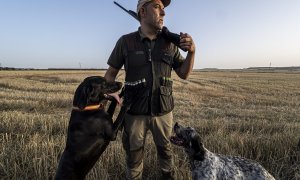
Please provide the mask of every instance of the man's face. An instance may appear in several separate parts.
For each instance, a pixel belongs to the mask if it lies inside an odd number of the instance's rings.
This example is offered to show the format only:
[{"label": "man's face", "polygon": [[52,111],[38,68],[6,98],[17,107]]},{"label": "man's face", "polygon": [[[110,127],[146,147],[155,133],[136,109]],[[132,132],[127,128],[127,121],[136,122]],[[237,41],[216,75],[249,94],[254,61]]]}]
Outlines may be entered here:
[{"label": "man's face", "polygon": [[164,8],[164,6],[161,0],[154,0],[148,4],[144,7],[145,9],[145,21],[148,25],[153,27],[153,28],[157,30],[161,30],[163,26],[165,13]]}]

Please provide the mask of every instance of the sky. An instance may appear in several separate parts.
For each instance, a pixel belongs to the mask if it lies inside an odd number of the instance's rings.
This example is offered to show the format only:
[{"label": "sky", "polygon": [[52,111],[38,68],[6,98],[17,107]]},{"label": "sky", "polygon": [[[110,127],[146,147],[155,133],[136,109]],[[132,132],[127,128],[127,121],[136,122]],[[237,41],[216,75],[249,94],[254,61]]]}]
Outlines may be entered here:
[{"label": "sky", "polygon": [[[113,0],[0,0],[0,66],[5,67],[30,68],[108,68],[107,61],[118,39],[123,35],[137,30],[140,23],[113,4]],[[194,69],[211,68],[230,69],[254,67],[265,67],[300,66],[300,0],[173,0],[169,6],[165,8],[165,25],[170,31],[178,33],[183,32],[191,35],[196,45],[196,55]],[[115,0],[128,9],[136,11],[137,0]],[[182,52],[183,57],[187,54]]]}]

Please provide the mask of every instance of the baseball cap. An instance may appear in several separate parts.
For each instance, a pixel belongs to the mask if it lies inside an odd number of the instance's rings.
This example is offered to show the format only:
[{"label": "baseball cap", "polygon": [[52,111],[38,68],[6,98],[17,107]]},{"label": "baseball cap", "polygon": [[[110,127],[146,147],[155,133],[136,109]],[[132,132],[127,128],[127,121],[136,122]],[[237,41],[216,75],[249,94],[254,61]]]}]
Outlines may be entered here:
[{"label": "baseball cap", "polygon": [[[153,0],[138,0],[137,8],[137,12],[136,10],[137,14],[139,11],[143,6],[145,4],[152,1]],[[164,7],[166,7],[170,4],[171,0],[161,0],[162,4],[163,2]]]}]

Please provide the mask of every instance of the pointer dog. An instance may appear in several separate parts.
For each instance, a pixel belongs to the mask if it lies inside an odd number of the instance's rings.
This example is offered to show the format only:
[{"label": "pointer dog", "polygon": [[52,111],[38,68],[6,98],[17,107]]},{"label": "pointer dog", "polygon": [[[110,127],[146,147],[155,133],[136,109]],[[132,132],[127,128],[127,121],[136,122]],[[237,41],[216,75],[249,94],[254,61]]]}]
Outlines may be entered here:
[{"label": "pointer dog", "polygon": [[265,179],[270,180],[274,180],[274,177],[258,163],[251,160],[246,159],[239,157],[228,156],[216,154],[212,153],[203,146],[202,141],[199,135],[193,128],[189,127],[184,127],[176,123],[174,127],[175,136],[171,136],[171,142],[176,145],[183,146],[185,150],[189,157],[191,166],[192,174],[194,180],[217,180],[221,179],[232,180],[263,180]]},{"label": "pointer dog", "polygon": [[118,118],[114,124],[112,118],[104,109],[102,102],[107,99],[113,99],[107,94],[116,92],[121,89],[123,83],[117,82],[107,82],[103,77],[97,76],[93,76],[91,77],[87,77],[78,87],[74,95],[73,104],[74,107],[71,113],[67,135],[66,146],[59,163],[55,178],[57,180],[63,179],[68,180],[84,179],[87,174],[107,147],[110,141],[116,139],[118,129],[121,123],[122,117]]}]

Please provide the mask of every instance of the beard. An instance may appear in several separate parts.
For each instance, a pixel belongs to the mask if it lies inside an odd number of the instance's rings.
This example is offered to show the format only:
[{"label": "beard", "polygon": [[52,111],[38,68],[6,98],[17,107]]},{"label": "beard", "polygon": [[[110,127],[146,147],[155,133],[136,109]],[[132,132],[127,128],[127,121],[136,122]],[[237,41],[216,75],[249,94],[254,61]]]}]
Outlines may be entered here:
[{"label": "beard", "polygon": [[159,20],[157,24],[159,24],[156,26],[160,29],[158,30],[162,30],[163,26],[164,25],[163,20]]},{"label": "beard", "polygon": [[158,16],[151,16],[153,17],[148,17],[148,20],[147,18],[146,23],[149,25],[147,26],[152,28],[152,29],[157,31],[162,30],[164,23],[163,18]]},{"label": "beard", "polygon": [[154,30],[157,31],[161,31],[163,27],[163,21],[159,20],[158,21],[154,21],[151,23],[149,23],[150,27]]}]

